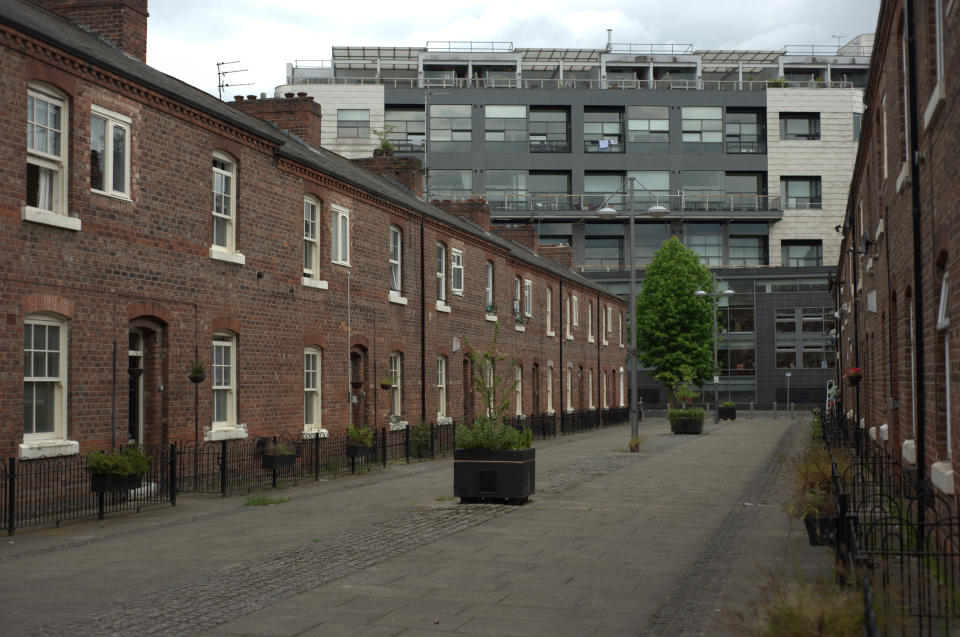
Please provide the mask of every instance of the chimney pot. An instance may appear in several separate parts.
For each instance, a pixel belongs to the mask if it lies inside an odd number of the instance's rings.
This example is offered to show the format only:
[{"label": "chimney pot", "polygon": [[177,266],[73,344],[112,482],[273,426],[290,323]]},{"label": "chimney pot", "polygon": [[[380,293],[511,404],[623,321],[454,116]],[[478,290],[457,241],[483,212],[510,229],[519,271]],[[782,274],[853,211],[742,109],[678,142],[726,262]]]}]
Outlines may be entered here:
[{"label": "chimney pot", "polygon": [[298,97],[302,98],[307,97],[307,93],[302,91],[297,93],[297,97]]},{"label": "chimney pot", "polygon": [[285,94],[284,92],[284,97],[288,99],[292,98],[296,95],[292,92],[286,92]]},{"label": "chimney pot", "polygon": [[247,99],[251,101],[256,100],[257,98],[257,96],[252,94],[251,95],[247,95]]}]

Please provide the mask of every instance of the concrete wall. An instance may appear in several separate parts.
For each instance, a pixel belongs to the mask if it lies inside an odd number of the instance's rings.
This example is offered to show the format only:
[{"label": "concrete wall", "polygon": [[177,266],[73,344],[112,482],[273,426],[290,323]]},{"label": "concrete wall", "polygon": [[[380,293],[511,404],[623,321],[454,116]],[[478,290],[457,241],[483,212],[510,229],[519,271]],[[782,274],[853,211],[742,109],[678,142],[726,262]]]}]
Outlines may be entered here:
[{"label": "concrete wall", "polygon": [[[372,130],[384,128],[384,87],[380,85],[314,85],[283,85],[276,88],[274,97],[280,97],[289,92],[305,92],[319,104],[322,110],[321,145],[325,148],[350,159],[370,157],[378,142]],[[337,109],[368,109],[370,113],[370,138],[337,138]]]}]

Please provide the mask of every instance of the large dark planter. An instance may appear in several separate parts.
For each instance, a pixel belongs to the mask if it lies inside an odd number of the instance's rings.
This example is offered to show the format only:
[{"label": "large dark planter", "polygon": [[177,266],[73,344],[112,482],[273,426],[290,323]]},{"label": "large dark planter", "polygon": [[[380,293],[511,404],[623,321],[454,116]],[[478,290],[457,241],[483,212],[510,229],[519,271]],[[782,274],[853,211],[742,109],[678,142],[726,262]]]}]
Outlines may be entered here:
[{"label": "large dark planter", "polygon": [[91,474],[91,491],[99,493],[123,491],[135,489],[139,488],[142,483],[142,475],[96,474]]},{"label": "large dark planter", "polygon": [[479,502],[485,500],[498,500],[521,504],[527,501],[530,495],[535,492],[535,448],[519,450],[503,451],[479,450],[454,450],[454,496],[460,498],[462,503]]},{"label": "large dark planter", "polygon": [[262,468],[267,469],[273,469],[277,468],[290,467],[294,466],[297,458],[296,454],[266,454],[262,456]]},{"label": "large dark planter", "polygon": [[811,546],[824,546],[833,544],[837,532],[838,524],[838,520],[837,516],[805,516],[803,520],[808,536],[809,542]]},{"label": "large dark planter", "polygon": [[672,428],[673,434],[701,434],[703,427],[703,421],[697,418],[681,418],[676,420]]},{"label": "large dark planter", "polygon": [[372,448],[371,446],[361,445],[356,445],[348,444],[346,447],[346,453],[348,458],[364,458],[370,455]]},{"label": "large dark planter", "polygon": [[720,405],[719,410],[719,420],[736,420],[736,407],[734,406],[725,407]]},{"label": "large dark planter", "polygon": [[202,373],[194,375],[189,375],[189,379],[193,384],[198,384],[204,381],[206,377],[205,373]]}]

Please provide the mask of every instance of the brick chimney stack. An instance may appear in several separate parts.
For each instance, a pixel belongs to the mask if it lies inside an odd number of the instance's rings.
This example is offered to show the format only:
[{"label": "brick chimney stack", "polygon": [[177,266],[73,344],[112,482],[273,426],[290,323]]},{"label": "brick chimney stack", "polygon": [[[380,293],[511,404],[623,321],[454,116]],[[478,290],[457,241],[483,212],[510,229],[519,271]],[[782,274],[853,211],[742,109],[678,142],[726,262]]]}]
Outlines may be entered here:
[{"label": "brick chimney stack", "polygon": [[490,231],[491,227],[491,210],[489,204],[484,200],[455,201],[434,199],[431,203],[435,206],[444,210],[456,216],[469,220],[486,231]]},{"label": "brick chimney stack", "polygon": [[418,197],[422,197],[422,163],[417,158],[407,157],[375,156],[369,158],[353,159],[353,163],[370,171],[376,173],[402,185]]},{"label": "brick chimney stack", "polygon": [[534,252],[539,252],[539,234],[535,226],[531,224],[513,224],[508,226],[498,226],[494,227],[494,231],[501,236],[524,246]]},{"label": "brick chimney stack", "polygon": [[125,53],[141,61],[146,63],[148,0],[32,0],[38,5],[76,23],[103,38]]},{"label": "brick chimney stack", "polygon": [[255,95],[245,99],[238,95],[232,105],[251,115],[272,123],[279,128],[297,136],[313,148],[321,148],[321,106],[303,92],[296,96],[289,92],[289,97],[257,99]]}]

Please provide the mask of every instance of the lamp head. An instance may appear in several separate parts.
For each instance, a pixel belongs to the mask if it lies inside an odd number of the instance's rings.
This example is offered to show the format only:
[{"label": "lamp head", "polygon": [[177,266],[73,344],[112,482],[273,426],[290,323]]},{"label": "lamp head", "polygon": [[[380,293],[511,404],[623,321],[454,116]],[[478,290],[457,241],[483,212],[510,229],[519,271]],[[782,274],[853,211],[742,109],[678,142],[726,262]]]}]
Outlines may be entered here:
[{"label": "lamp head", "polygon": [[657,219],[665,217],[669,214],[669,210],[665,207],[658,204],[654,205],[647,209],[646,215],[653,219]]},{"label": "lamp head", "polygon": [[727,289],[722,292],[723,295],[728,296],[732,296],[736,293],[731,289]]},{"label": "lamp head", "polygon": [[619,213],[614,209],[608,205],[594,211],[598,219],[605,220],[612,220],[616,218]]},{"label": "lamp head", "polygon": [[708,296],[708,293],[703,290],[697,289],[694,293],[695,296],[703,298],[704,297]]}]

